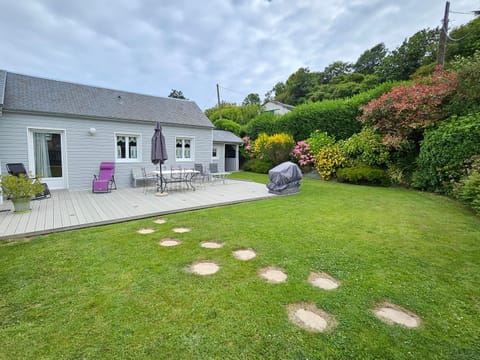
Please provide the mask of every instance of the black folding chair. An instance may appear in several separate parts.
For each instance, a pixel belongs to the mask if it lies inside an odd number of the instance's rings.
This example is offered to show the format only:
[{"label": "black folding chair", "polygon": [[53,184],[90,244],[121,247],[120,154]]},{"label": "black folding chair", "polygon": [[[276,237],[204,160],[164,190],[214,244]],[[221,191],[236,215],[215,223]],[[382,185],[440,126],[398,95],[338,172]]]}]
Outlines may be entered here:
[{"label": "black folding chair", "polygon": [[[7,163],[6,165],[7,171],[10,175],[17,176],[17,177],[24,174],[25,178],[29,178],[28,174],[23,164],[24,163]],[[45,183],[40,183],[43,187],[43,191],[41,193],[35,194],[33,199],[35,200],[40,199],[51,197],[51,194],[47,184]],[[38,181],[38,178],[33,178],[37,181]]]}]

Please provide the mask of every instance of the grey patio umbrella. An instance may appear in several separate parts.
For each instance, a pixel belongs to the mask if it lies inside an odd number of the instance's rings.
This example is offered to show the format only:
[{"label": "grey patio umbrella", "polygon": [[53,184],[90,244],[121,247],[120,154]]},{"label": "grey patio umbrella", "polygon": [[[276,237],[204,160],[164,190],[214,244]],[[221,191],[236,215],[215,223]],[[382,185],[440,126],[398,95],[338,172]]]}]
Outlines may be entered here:
[{"label": "grey patio umbrella", "polygon": [[[162,179],[162,165],[168,158],[165,140],[160,123],[156,122],[155,130],[154,134],[152,138],[151,157],[151,162],[156,165],[159,164],[160,176],[161,181]],[[161,190],[163,191],[163,187]]]}]

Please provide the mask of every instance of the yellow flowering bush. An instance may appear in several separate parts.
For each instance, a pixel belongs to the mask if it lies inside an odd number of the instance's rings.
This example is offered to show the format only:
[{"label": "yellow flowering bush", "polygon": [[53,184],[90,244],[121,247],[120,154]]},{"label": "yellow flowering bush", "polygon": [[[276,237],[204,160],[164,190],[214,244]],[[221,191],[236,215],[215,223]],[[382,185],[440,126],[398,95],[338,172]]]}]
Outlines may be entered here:
[{"label": "yellow flowering bush", "polygon": [[275,134],[270,136],[262,132],[255,141],[254,147],[254,151],[257,158],[264,159],[271,162],[274,166],[282,162],[289,160],[290,154],[295,144],[295,142],[292,136],[288,134],[284,133]]},{"label": "yellow flowering bush", "polygon": [[329,180],[333,176],[334,176],[337,170],[346,164],[347,160],[342,151],[339,145],[330,146],[324,147],[319,151],[315,157],[315,166],[318,172],[321,176],[323,180]]}]

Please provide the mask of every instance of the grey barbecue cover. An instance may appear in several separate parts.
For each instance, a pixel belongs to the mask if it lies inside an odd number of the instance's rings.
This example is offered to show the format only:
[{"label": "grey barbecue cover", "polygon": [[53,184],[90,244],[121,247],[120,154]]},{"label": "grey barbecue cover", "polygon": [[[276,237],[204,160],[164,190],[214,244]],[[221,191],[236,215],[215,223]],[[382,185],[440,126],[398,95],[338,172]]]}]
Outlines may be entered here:
[{"label": "grey barbecue cover", "polygon": [[270,182],[267,184],[267,188],[272,191],[276,192],[280,192],[287,189],[294,187],[298,187],[302,178],[302,174],[300,168],[295,164],[291,162],[284,162],[273,168],[269,170],[269,178]]}]

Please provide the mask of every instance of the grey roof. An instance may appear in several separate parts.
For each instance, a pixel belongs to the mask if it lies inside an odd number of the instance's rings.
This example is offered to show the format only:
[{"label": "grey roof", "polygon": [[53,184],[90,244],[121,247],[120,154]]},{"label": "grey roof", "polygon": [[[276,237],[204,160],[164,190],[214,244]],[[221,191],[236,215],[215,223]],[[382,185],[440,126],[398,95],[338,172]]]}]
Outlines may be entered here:
[{"label": "grey roof", "polygon": [[[163,124],[173,124],[214,128],[212,124],[195,102],[170,98],[166,98],[77,84],[41,78],[6,72],[6,78],[5,97],[3,111],[40,113],[64,116],[91,118],[117,119],[139,121],[158,121]],[[0,86],[1,84],[1,74],[0,70]]]},{"label": "grey roof", "polygon": [[264,105],[269,102],[285,108],[291,110],[295,107],[294,106],[287,104],[279,102],[279,101],[272,100],[267,102]]},{"label": "grey roof", "polygon": [[213,142],[234,143],[239,143],[239,144],[243,143],[243,140],[231,132],[223,130],[213,130]]}]

